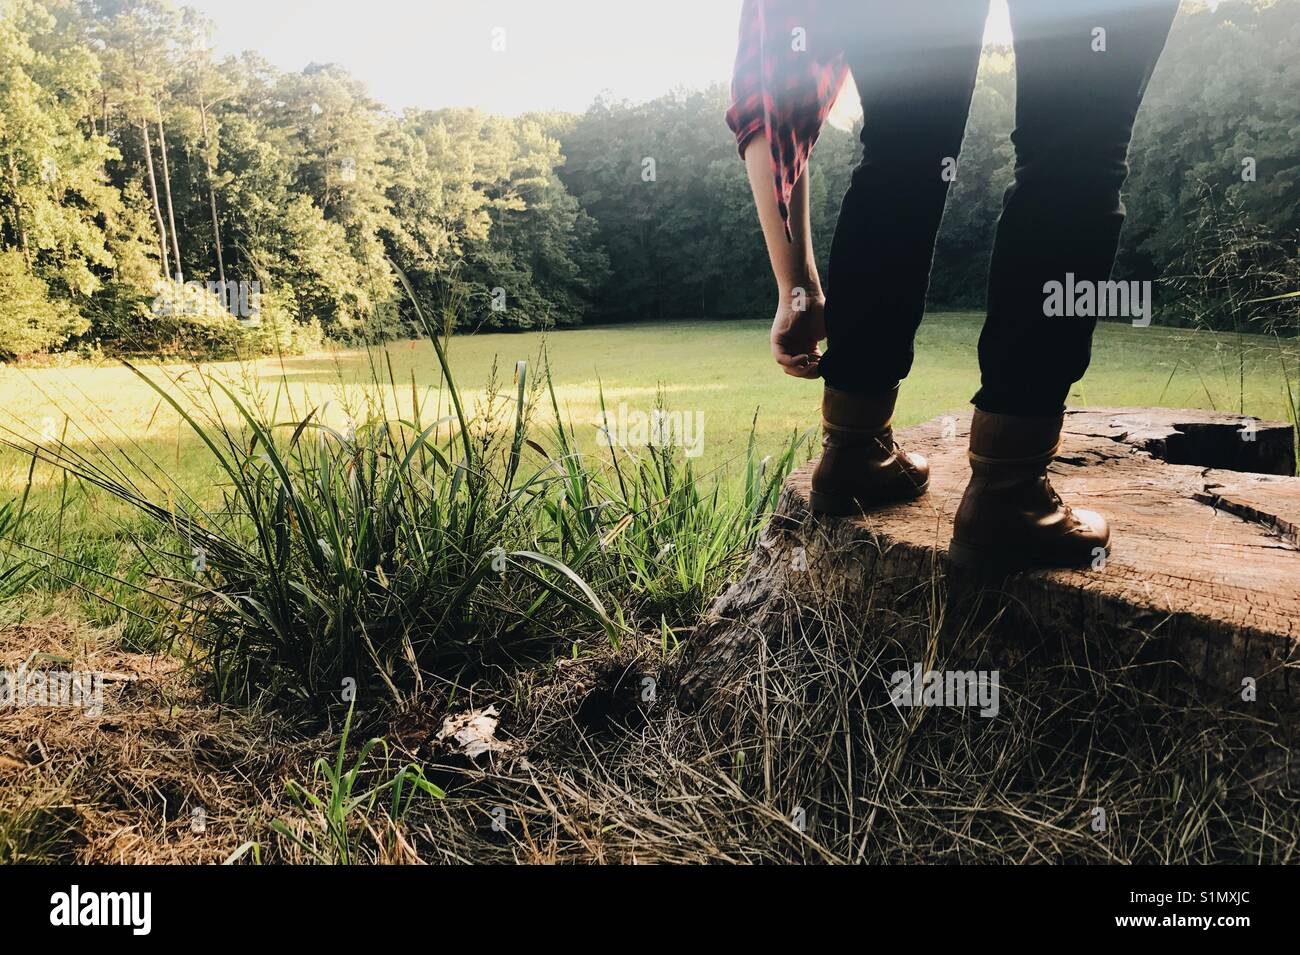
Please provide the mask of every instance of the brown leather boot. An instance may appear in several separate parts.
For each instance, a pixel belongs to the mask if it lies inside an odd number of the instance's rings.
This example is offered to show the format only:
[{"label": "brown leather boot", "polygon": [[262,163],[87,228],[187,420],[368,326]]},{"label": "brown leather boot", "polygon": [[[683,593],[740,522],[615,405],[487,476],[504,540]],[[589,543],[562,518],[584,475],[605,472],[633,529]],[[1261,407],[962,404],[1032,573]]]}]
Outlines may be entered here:
[{"label": "brown leather boot", "polygon": [[882,395],[855,394],[826,387],[823,401],[823,453],[812,475],[811,505],[814,511],[834,515],[858,513],[873,506],[914,498],[924,493],[928,485],[928,465],[924,457],[902,451],[894,442],[891,425],[898,389]]},{"label": "brown leather boot", "polygon": [[1106,519],[1099,513],[1065,506],[1052,487],[1045,471],[1059,449],[1064,415],[1043,418],[996,414],[975,410],[970,431],[970,456],[972,476],[957,510],[949,556],[954,564],[964,567],[1003,571],[1041,567],[1086,567],[1109,553],[1109,529]]}]

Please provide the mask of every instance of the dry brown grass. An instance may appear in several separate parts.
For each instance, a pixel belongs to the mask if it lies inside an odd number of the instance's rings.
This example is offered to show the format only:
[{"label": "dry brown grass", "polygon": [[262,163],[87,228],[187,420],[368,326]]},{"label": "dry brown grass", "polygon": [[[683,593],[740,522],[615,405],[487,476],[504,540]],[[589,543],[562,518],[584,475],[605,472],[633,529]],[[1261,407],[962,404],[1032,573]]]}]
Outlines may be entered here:
[{"label": "dry brown grass", "polygon": [[[734,693],[713,698],[695,713],[682,713],[665,696],[664,659],[650,644],[560,666],[524,679],[511,729],[521,737],[516,753],[461,786],[420,832],[419,851],[427,859],[540,862],[1203,863],[1296,862],[1300,814],[1293,720],[1261,703],[1224,704],[1150,676],[1158,667],[1080,645],[1036,645],[1012,664],[989,659],[983,633],[967,620],[942,620],[942,599],[927,611],[908,618],[885,612],[849,618],[832,606],[788,608],[776,636],[726,677]],[[888,675],[919,659],[930,669],[1001,669],[1001,711],[995,720],[957,709],[896,709],[887,697]],[[636,705],[642,676],[658,677],[661,695],[653,705]],[[492,832],[488,815],[502,809],[506,831]],[[1097,808],[1105,811],[1105,830],[1093,829]],[[792,824],[799,809],[807,824]]]},{"label": "dry brown grass", "polygon": [[[1079,656],[1077,648],[1043,646],[1002,671],[1001,713],[991,721],[961,710],[897,710],[887,699],[887,676],[921,650],[930,667],[993,668],[978,632],[928,614],[848,619],[830,605],[791,609],[763,651],[728,675],[735,693],[685,713],[672,701],[673,657],[649,639],[506,675],[467,694],[443,688],[407,710],[371,713],[354,732],[349,749],[375,734],[388,739],[393,755],[363,775],[376,781],[403,761],[416,761],[449,795],[420,801],[400,824],[380,810],[356,816],[350,827],[356,861],[405,863],[906,862],[1295,862],[1300,816],[1290,721],[1258,703],[1231,707],[1155,690],[1132,661]],[[74,657],[77,666],[137,674],[138,680],[113,685],[102,718],[47,711],[0,711],[0,850],[8,861],[219,862],[250,841],[258,847],[240,860],[306,862],[310,857],[267,825],[280,818],[301,834],[320,825],[285,799],[286,780],[310,781],[312,760],[336,751],[340,718],[310,734],[269,717],[206,705],[173,661],[118,652],[112,632],[91,632],[55,617],[0,631],[0,663],[38,651]],[[445,714],[490,704],[500,708],[507,752],[471,761],[436,739]],[[207,831],[192,832],[190,812],[199,805],[207,812]],[[1108,814],[1104,833],[1090,828],[1097,806]],[[791,821],[799,808],[808,822],[802,830]]]},{"label": "dry brown grass", "polygon": [[[106,671],[104,713],[95,716],[70,707],[0,707],[0,859],[7,861],[59,861],[85,863],[220,862],[256,829],[261,804],[276,787],[290,751],[278,737],[273,720],[204,704],[177,662],[170,657],[128,653],[117,649],[117,631],[89,629],[60,614],[0,629],[0,663],[11,668],[30,659],[34,668]],[[193,810],[204,811],[204,832],[194,832]]]}]

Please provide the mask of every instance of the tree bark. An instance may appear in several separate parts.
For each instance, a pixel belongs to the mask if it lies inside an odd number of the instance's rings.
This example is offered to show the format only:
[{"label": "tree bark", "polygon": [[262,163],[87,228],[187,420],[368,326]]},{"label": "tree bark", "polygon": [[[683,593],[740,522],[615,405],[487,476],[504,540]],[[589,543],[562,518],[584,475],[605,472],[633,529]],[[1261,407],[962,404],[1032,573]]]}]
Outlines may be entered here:
[{"label": "tree bark", "polygon": [[147,174],[147,180],[155,214],[155,223],[158,230],[162,268],[164,276],[170,278],[171,274],[167,232],[162,213],[152,154],[152,150],[147,119],[141,119],[141,125]]},{"label": "tree bark", "polygon": [[175,265],[175,276],[177,282],[184,282],[183,271],[174,214],[173,204],[163,118],[160,104],[156,104],[158,119],[159,140],[168,223]]},{"label": "tree bark", "polygon": [[215,175],[211,158],[209,128],[207,113],[207,107],[200,88],[198,99],[203,140],[204,160],[213,230],[218,277],[221,290],[220,294],[223,305],[228,305],[226,298],[227,292],[222,243],[214,181]]},{"label": "tree bark", "polygon": [[954,512],[970,474],[966,454],[969,414],[953,414],[897,432],[898,443],[931,459],[931,490],[917,501],[883,507],[853,519],[813,514],[808,502],[811,464],[792,473],[744,576],[719,597],[688,643],[688,653],[678,671],[678,697],[687,705],[726,706],[746,669],[790,640],[810,641],[820,626],[872,626],[893,614],[926,621],[942,636],[977,618],[988,630],[989,650],[1011,663],[1054,645],[1074,647],[1089,660],[1115,654],[1159,683],[1154,692],[1190,691],[1237,700],[1248,677],[1260,696],[1291,707],[1300,705],[1300,491],[1291,425],[1216,412],[1130,409],[1084,409],[1067,414],[1063,447],[1049,473],[1064,501],[1104,511],[1111,523],[1113,552],[1101,569],[1032,571],[994,580],[949,568],[946,554]]},{"label": "tree bark", "polygon": [[20,185],[17,168],[12,152],[7,154],[7,164],[13,195],[15,237],[26,264],[30,267],[31,263],[26,232],[22,214],[21,204]]}]

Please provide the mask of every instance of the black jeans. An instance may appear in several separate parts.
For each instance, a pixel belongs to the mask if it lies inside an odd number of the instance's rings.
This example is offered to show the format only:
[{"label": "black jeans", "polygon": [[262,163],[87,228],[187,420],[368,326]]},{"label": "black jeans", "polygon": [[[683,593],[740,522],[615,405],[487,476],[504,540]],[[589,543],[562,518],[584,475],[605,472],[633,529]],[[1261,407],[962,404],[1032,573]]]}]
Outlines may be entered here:
[{"label": "black jeans", "polygon": [[[1119,193],[1127,174],[1127,153],[1136,113],[1177,11],[1177,0],[1009,0],[1016,59],[1015,178],[1005,194],[988,273],[988,309],[979,344],[981,386],[973,401],[984,412],[1053,416],[1088,367],[1095,318],[1045,317],[1045,283],[1108,280],[1125,214]],[[958,157],[974,88],[988,0],[860,0],[839,11],[847,55],[862,100],[864,156],[844,197],[830,253],[826,315],[828,346],[820,368],[828,386],[848,391],[881,392],[893,388],[912,368],[914,335],[922,318],[932,261],[954,161]]]}]

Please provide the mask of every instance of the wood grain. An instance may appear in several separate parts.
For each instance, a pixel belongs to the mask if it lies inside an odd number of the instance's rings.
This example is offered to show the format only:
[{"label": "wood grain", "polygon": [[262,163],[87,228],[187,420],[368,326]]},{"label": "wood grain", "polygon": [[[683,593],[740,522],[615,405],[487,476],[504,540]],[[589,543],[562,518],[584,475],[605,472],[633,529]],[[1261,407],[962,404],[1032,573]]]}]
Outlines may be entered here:
[{"label": "wood grain", "polygon": [[953,573],[945,557],[954,513],[970,473],[966,453],[970,414],[951,414],[896,433],[903,447],[926,454],[931,463],[931,490],[924,498],[846,519],[815,515],[807,505],[812,464],[793,472],[745,573],[717,600],[693,635],[679,673],[681,700],[694,703],[722,691],[762,642],[789,628],[790,615],[833,599],[846,616],[911,612],[940,592],[948,602],[978,598],[997,625],[1001,651],[1013,655],[1049,639],[1099,644],[1162,667],[1204,692],[1239,696],[1244,677],[1289,706],[1300,699],[1300,557],[1300,479],[1295,476],[1293,432],[1285,422],[1258,422],[1227,413],[1133,408],[1093,408],[1068,412],[1061,451],[1049,474],[1065,501],[1103,511],[1111,521],[1114,552],[1101,569],[1033,571],[993,581]]}]

